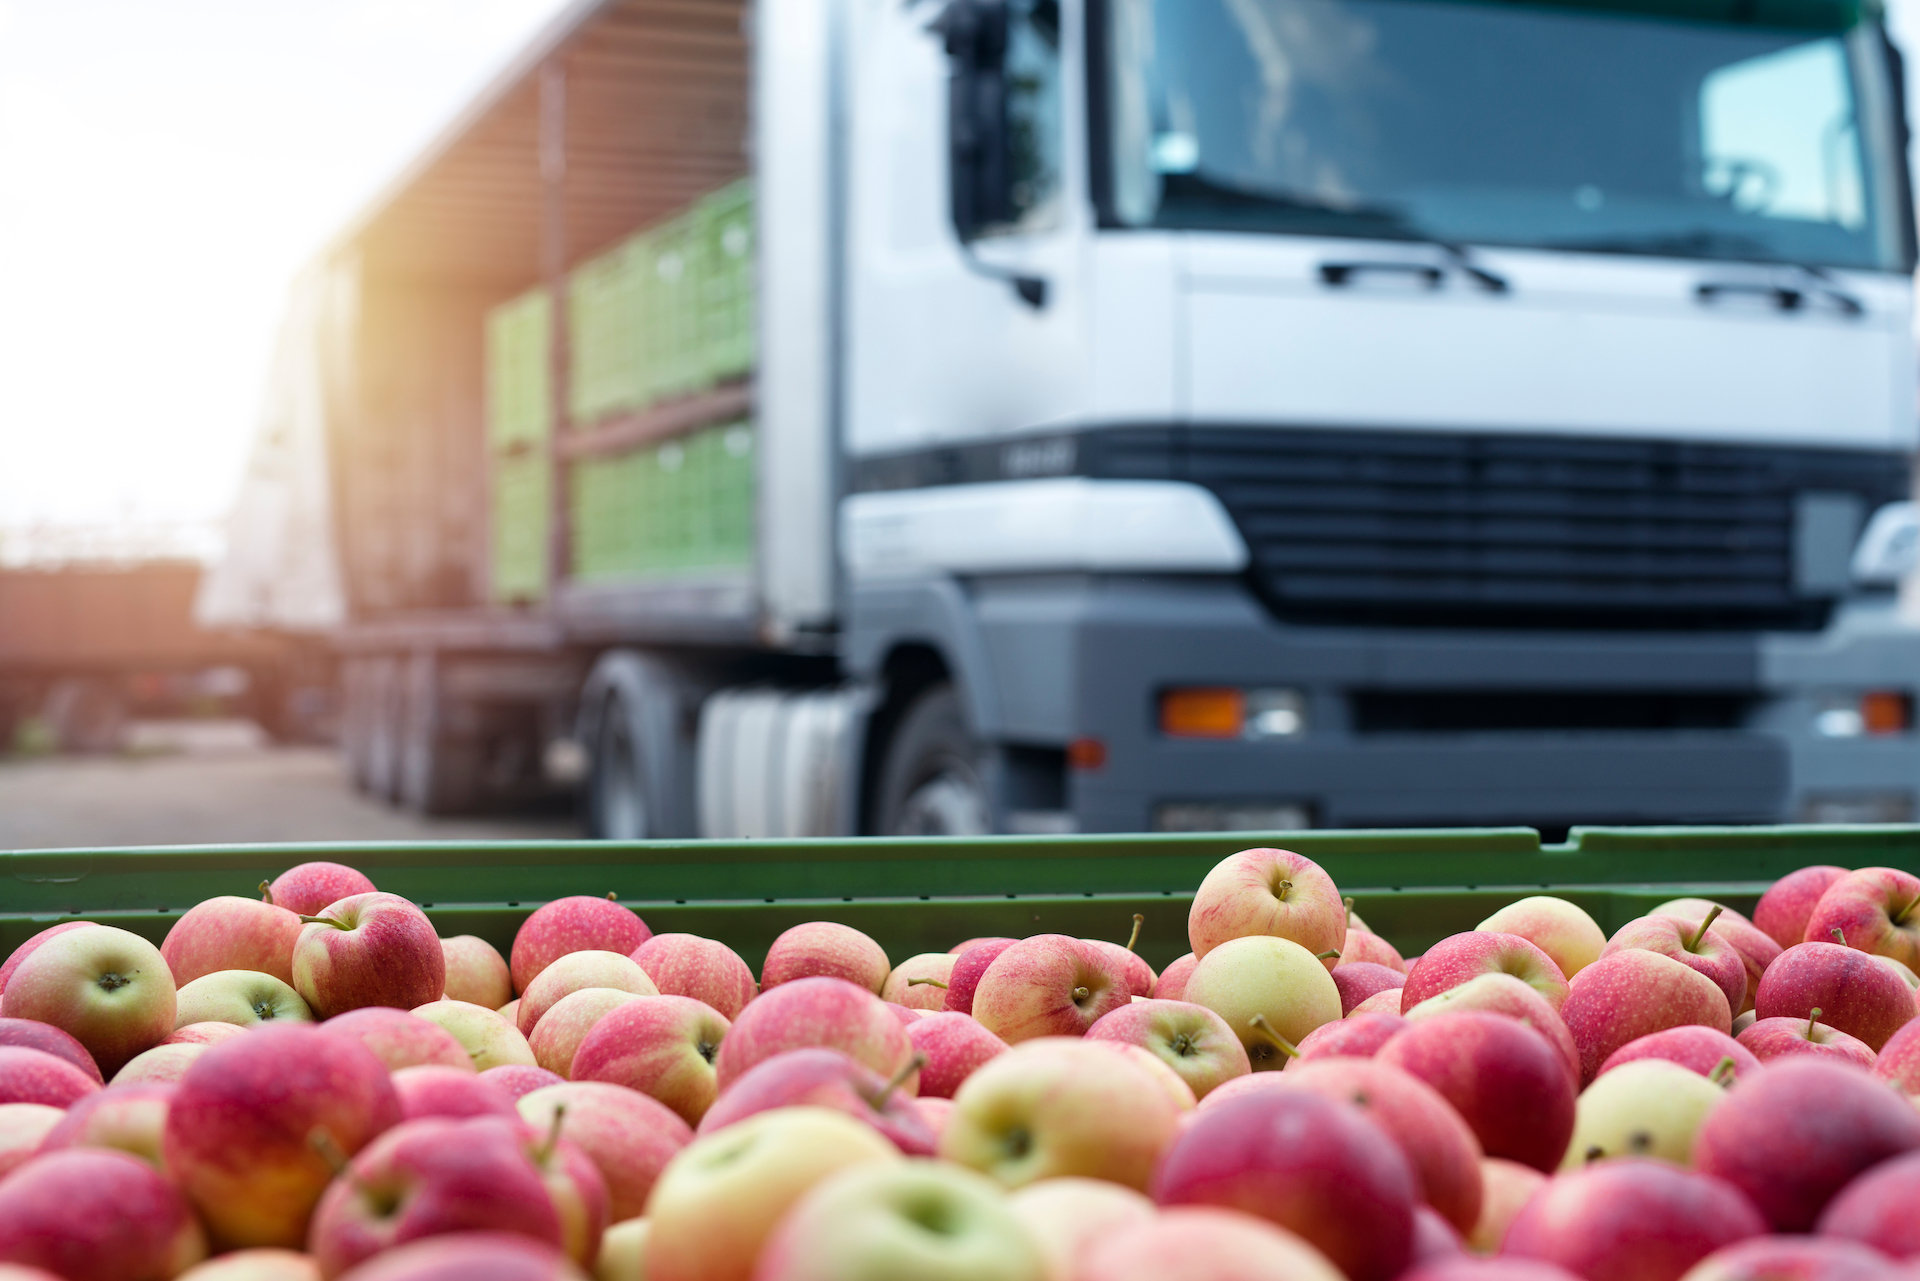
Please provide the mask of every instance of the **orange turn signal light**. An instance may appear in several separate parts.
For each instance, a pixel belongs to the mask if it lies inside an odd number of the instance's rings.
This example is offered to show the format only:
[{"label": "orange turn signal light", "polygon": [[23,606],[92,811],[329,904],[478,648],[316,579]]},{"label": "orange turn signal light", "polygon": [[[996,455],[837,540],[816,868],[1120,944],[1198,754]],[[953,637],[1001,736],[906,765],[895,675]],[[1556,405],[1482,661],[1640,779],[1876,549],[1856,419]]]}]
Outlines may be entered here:
[{"label": "orange turn signal light", "polygon": [[1911,726],[1911,702],[1905,693],[1897,691],[1873,691],[1862,695],[1860,702],[1860,712],[1865,732],[1871,735],[1881,735],[1903,733]]},{"label": "orange turn signal light", "polygon": [[1245,727],[1246,700],[1244,691],[1237,688],[1215,687],[1196,687],[1163,691],[1160,700],[1159,717],[1160,729],[1166,735],[1176,737],[1228,739],[1241,737]]}]

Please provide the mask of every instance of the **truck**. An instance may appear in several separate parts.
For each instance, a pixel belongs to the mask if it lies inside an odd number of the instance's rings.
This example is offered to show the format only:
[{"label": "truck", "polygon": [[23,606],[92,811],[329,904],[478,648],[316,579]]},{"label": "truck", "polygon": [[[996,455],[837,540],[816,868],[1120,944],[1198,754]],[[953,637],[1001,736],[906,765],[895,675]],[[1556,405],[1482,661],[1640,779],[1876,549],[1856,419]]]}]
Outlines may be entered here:
[{"label": "truck", "polygon": [[[304,527],[262,541],[332,556],[345,752],[358,785],[422,813],[577,793],[592,836],[622,838],[1244,830],[1474,824],[1868,823],[1912,820],[1920,781],[1914,506],[1913,226],[1903,63],[1875,6],[1848,0],[585,0],[565,10],[315,262],[296,290],[255,480],[325,491]],[[273,582],[269,561],[224,568]]]}]

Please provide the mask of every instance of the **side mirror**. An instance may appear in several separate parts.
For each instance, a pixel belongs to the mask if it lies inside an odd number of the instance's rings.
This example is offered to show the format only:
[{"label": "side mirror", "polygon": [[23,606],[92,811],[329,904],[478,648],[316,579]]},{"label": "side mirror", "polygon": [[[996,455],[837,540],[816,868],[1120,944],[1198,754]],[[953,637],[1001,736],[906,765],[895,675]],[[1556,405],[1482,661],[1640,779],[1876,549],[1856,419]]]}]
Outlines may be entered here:
[{"label": "side mirror", "polygon": [[975,238],[986,228],[1013,220],[1005,63],[1008,43],[1008,13],[1004,0],[950,0],[932,28],[943,36],[951,67],[949,90],[950,213],[962,242]]}]

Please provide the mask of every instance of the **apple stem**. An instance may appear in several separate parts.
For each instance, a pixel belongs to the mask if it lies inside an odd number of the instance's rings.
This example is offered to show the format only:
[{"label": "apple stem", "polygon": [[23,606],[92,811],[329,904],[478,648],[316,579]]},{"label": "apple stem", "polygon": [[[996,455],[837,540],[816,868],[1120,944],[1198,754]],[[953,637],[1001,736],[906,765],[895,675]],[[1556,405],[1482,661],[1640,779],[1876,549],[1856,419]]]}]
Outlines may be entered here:
[{"label": "apple stem", "polygon": [[269,881],[263,879],[259,884],[258,889],[262,897],[262,901],[270,905],[274,903]]},{"label": "apple stem", "polygon": [[1316,959],[1340,959],[1342,954],[1339,950],[1330,949],[1316,955]]},{"label": "apple stem", "polygon": [[908,1062],[901,1066],[882,1088],[871,1102],[871,1106],[877,1111],[882,1111],[895,1090],[901,1087],[909,1077],[923,1069],[930,1060],[924,1052],[916,1052]]},{"label": "apple stem", "polygon": [[351,928],[344,923],[335,919],[322,916],[313,916],[301,915],[298,919],[304,924],[325,924],[341,930],[346,930]]},{"label": "apple stem", "polygon": [[1132,919],[1132,929],[1126,949],[1129,953],[1133,952],[1136,946],[1144,924],[1144,914],[1135,912]]},{"label": "apple stem", "polygon": [[1715,904],[1686,945],[1686,949],[1690,952],[1696,951],[1711,925],[1724,910],[1721,905]]},{"label": "apple stem", "polygon": [[1737,1064],[1732,1056],[1726,1056],[1721,1059],[1710,1073],[1708,1079],[1714,1084],[1725,1088],[1731,1084],[1735,1078]]},{"label": "apple stem", "polygon": [[1813,1007],[1810,1012],[1806,1036],[1809,1041],[1813,1040],[1815,1026],[1817,1018],[1823,1013],[1822,1007]]},{"label": "apple stem", "polygon": [[1847,945],[1843,929],[1836,927],[1830,930],[1830,935],[1839,946],[1846,947]]},{"label": "apple stem", "polygon": [[1072,999],[1076,1002],[1082,1001],[1087,999],[1091,996],[1090,988],[1083,986],[1078,986],[1072,989]]},{"label": "apple stem", "polygon": [[1354,900],[1352,896],[1347,896],[1342,899],[1345,912],[1345,928],[1350,931],[1352,927],[1351,923],[1353,914]]},{"label": "apple stem", "polygon": [[1258,1034],[1289,1058],[1297,1058],[1299,1054],[1298,1048],[1277,1032],[1263,1014],[1255,1014],[1249,1021],[1250,1027]]},{"label": "apple stem", "polygon": [[355,1191],[368,1200],[374,1200],[373,1193],[351,1169],[350,1160],[327,1129],[323,1126],[316,1126],[309,1132],[308,1143],[329,1166],[335,1177],[345,1180]]},{"label": "apple stem", "polygon": [[616,892],[610,891],[605,896],[607,900],[617,902],[618,900],[618,896]]},{"label": "apple stem", "polygon": [[556,1104],[547,1133],[536,1155],[537,1163],[544,1166],[550,1158],[559,1140],[564,1118],[567,1108],[563,1102]]},{"label": "apple stem", "polygon": [[928,985],[944,990],[949,989],[949,984],[934,978],[912,978],[908,980],[908,987],[918,985]]}]

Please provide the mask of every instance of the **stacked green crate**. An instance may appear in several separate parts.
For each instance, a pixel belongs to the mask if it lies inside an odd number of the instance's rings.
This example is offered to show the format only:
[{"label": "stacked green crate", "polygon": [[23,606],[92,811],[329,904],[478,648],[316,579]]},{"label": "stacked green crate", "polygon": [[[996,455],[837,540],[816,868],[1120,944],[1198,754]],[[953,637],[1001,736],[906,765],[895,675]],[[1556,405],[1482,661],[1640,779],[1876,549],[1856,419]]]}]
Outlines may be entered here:
[{"label": "stacked green crate", "polygon": [[574,527],[573,573],[584,581],[667,577],[743,568],[751,562],[754,525],[754,434],[750,424],[742,422],[708,429],[620,456],[582,461],[574,470],[571,496]]},{"label": "stacked green crate", "polygon": [[648,284],[652,294],[649,364],[653,365],[649,400],[670,399],[698,389],[703,379],[700,364],[700,332],[696,305],[700,258],[698,238],[690,235],[689,219],[684,214],[651,230],[646,240],[654,272]]},{"label": "stacked green crate", "polygon": [[570,281],[569,300],[571,371],[569,393],[571,418],[575,426],[587,425],[613,414],[644,404],[643,362],[635,358],[642,351],[640,283],[631,256],[623,246],[575,269]]},{"label": "stacked green crate", "polygon": [[753,189],[751,180],[743,179],[703,198],[694,211],[696,233],[702,243],[700,307],[704,380],[712,384],[749,374],[755,360],[753,246]]},{"label": "stacked green crate", "polygon": [[550,304],[545,290],[536,290],[495,308],[487,317],[486,415],[491,477],[491,595],[498,602],[539,599],[545,593],[551,476],[547,448],[551,422],[551,388],[549,365]]}]

